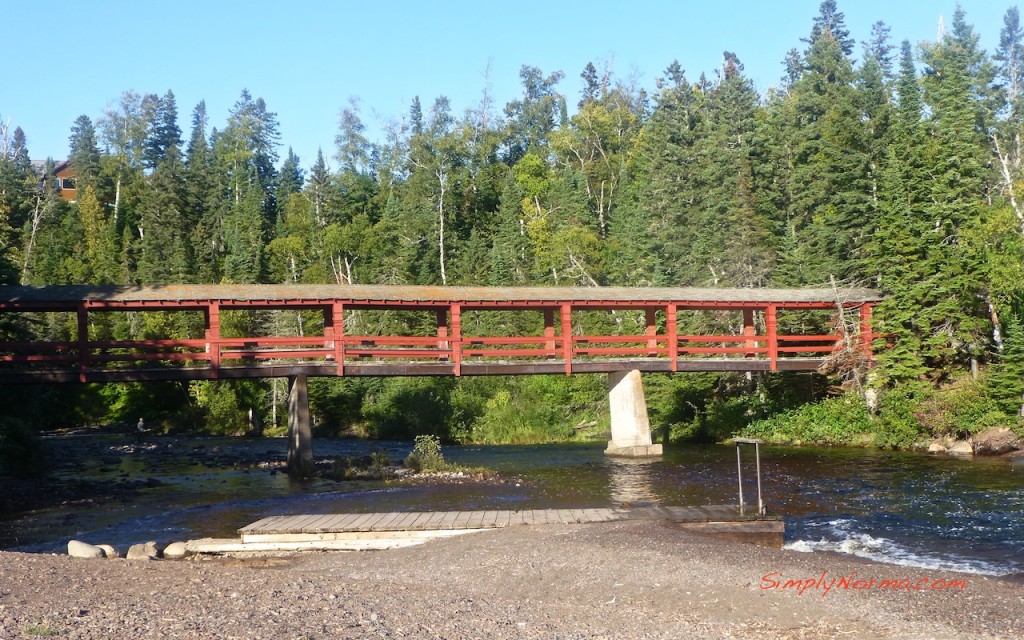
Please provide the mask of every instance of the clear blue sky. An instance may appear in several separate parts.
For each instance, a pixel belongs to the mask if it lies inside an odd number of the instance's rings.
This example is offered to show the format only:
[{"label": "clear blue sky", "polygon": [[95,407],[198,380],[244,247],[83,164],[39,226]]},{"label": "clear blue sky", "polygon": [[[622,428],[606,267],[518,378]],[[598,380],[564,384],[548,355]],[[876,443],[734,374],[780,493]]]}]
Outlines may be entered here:
[{"label": "clear blue sky", "polygon": [[[499,3],[462,0],[437,1],[177,0],[168,3],[115,0],[55,4],[2,0],[4,65],[0,88],[0,118],[25,129],[32,158],[65,158],[70,127],[81,113],[95,119],[126,90],[163,95],[170,88],[176,95],[183,137],[188,138],[192,107],[205,98],[212,125],[221,128],[244,87],[279,115],[283,157],[290,144],[308,169],[319,146],[330,159],[340,111],[351,95],[361,100],[362,118],[375,138],[381,122],[405,114],[412,98],[419,94],[426,109],[438,95],[447,95],[456,114],[479,103],[490,66],[489,82],[497,111],[520,94],[518,71],[523,64],[566,73],[559,90],[575,105],[581,88],[580,72],[589,60],[599,68],[609,63],[618,79],[636,75],[641,86],[653,91],[655,81],[673,59],[678,59],[692,81],[718,67],[723,49],[737,53],[761,93],[779,80],[784,54],[808,34],[821,0],[679,0],[630,2],[526,0]],[[868,39],[872,23],[883,19],[890,27],[894,44],[934,39],[939,15],[949,24],[955,0],[837,0],[852,35],[859,42]],[[987,50],[995,49],[1004,12],[1014,0],[964,0],[962,4]]]}]

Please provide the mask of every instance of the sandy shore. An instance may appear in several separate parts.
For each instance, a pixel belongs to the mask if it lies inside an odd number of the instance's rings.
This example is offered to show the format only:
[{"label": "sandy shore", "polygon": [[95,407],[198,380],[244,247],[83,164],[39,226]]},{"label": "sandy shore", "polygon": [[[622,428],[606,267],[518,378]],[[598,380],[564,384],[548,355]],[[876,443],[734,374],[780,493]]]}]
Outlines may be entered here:
[{"label": "sandy shore", "polygon": [[[1024,585],[994,578],[883,565],[843,556],[776,550],[706,538],[651,520],[597,524],[517,527],[434,541],[417,547],[378,552],[300,554],[287,558],[213,559],[172,561],[77,560],[66,557],[0,552],[0,638],[272,638],[276,639],[381,638],[1008,638],[1024,636]],[[788,578],[808,585],[825,571],[826,577],[800,595],[795,587],[783,588]],[[833,579],[855,574],[846,589],[838,582],[824,592]]]}]

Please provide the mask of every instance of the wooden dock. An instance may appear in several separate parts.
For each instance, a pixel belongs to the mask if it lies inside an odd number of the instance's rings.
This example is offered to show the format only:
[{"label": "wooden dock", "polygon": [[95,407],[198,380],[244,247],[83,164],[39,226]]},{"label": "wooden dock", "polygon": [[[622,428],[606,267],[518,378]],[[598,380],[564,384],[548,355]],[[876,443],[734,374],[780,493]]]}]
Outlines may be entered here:
[{"label": "wooden dock", "polygon": [[186,545],[193,553],[219,553],[318,550],[360,550],[393,548],[417,544],[433,539],[508,527],[597,523],[638,519],[654,519],[676,524],[682,527],[780,547],[784,525],[781,517],[761,515],[748,508],[744,513],[734,504],[695,507],[669,507],[665,506],[606,508],[505,510],[317,514],[268,517],[239,529],[240,540],[194,540]]}]

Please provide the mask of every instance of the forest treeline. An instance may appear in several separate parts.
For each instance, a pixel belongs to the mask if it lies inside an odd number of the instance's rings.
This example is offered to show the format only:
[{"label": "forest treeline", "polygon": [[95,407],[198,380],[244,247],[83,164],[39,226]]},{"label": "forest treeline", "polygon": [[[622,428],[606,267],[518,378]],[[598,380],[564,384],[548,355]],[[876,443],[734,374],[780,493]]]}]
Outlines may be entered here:
[{"label": "forest treeline", "polygon": [[[878,443],[908,445],[930,431],[963,434],[991,424],[1015,424],[1024,395],[1024,151],[1024,32],[1016,6],[1006,11],[996,51],[988,54],[960,6],[935,41],[897,44],[882,21],[858,44],[833,0],[823,1],[806,37],[785,55],[780,83],[759,95],[736,54],[724,52],[720,68],[693,79],[673,61],[650,92],[591,63],[582,70],[579,96],[563,94],[564,73],[521,67],[522,96],[500,107],[484,89],[478,105],[456,114],[445,97],[413,102],[409,111],[370,141],[356,100],[342,109],[334,149],[305,165],[280,139],[277,116],[265,102],[244,90],[220,128],[210,122],[203,102],[193,107],[190,132],[180,130],[175,94],[143,95],[130,91],[95,120],[83,114],[70,126],[70,162],[77,174],[78,201],[69,204],[31,167],[27,134],[19,128],[0,130],[0,278],[12,284],[294,283],[488,285],[779,287],[850,285],[877,287],[887,298],[876,311],[876,329],[887,335],[870,378],[773,374],[754,380],[731,374],[652,376],[646,382],[655,423],[676,437],[720,437],[745,424],[845,390],[847,395],[809,410],[888,432]],[[317,422],[326,431],[349,429],[385,436],[429,432],[462,440],[568,437],[580,422],[600,421],[604,381],[596,377],[479,380],[318,380],[311,394]],[[279,383],[264,381],[44,389],[32,400],[10,401],[20,390],[1,389],[5,407],[19,406],[24,420],[38,426],[124,419],[143,413],[223,432],[242,431],[250,409],[270,425],[283,396]],[[72,321],[0,326],[0,331],[74,335]],[[154,327],[128,321],[90,328],[92,335],[143,336]],[[883,392],[876,414],[851,408],[866,384]],[[259,332],[269,319],[256,317],[245,330]],[[709,315],[697,331],[726,320]]]}]

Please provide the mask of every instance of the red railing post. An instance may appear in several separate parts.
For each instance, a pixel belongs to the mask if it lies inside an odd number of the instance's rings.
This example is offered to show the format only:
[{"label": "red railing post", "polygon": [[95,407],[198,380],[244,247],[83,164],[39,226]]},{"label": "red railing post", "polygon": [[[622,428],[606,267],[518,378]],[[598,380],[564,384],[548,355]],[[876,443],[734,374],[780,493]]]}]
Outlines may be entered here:
[{"label": "red railing post", "polygon": [[88,318],[88,310],[85,302],[78,303],[77,314],[77,329],[78,351],[79,377],[80,382],[86,382],[89,363],[90,350],[89,343]]},{"label": "red railing post", "polygon": [[766,308],[765,313],[766,336],[767,342],[768,356],[770,363],[770,371],[777,371],[778,351],[777,314],[777,306],[773,303],[769,303]]},{"label": "red railing post", "polygon": [[454,367],[454,376],[461,376],[461,305],[458,303],[452,303],[450,307],[451,327],[451,340],[450,344],[452,352],[452,360]]},{"label": "red railing post", "polygon": [[872,317],[873,305],[870,303],[864,303],[860,308],[860,332],[859,336],[861,345],[865,355],[867,363],[870,365],[873,359],[872,344],[873,339],[872,328]]},{"label": "red railing post", "polygon": [[668,348],[668,353],[671,365],[671,370],[675,373],[678,369],[678,337],[677,314],[677,304],[667,304],[666,311],[666,317]]},{"label": "red railing post", "polygon": [[571,375],[572,371],[573,347],[571,304],[563,303],[560,308],[561,310],[561,325],[562,353],[565,360],[565,371],[566,375]]},{"label": "red railing post", "polygon": [[652,307],[645,308],[646,331],[648,354],[649,358],[657,356],[657,340],[656,309]]},{"label": "red railing post", "polygon": [[[440,350],[448,350],[448,309],[438,309],[436,312],[437,338],[438,336],[437,347]],[[438,359],[443,360],[447,358],[443,355],[439,355]]]},{"label": "red railing post", "polygon": [[548,353],[547,358],[553,358],[557,355],[555,337],[554,314],[554,309],[550,308],[543,309],[544,321],[544,325],[545,349]]},{"label": "red railing post", "polygon": [[748,358],[755,358],[756,352],[752,350],[757,348],[757,341],[753,339],[756,334],[756,329],[754,323],[754,309],[743,309],[743,335],[749,338],[744,345],[751,351],[744,355]]},{"label": "red railing post", "polygon": [[213,371],[213,378],[219,378],[220,356],[220,338],[221,340],[219,317],[220,305],[216,302],[210,302],[206,310],[206,329],[205,333],[206,343],[206,349],[209,365]]},{"label": "red railing post", "polygon": [[345,336],[344,327],[344,308],[343,303],[339,301],[334,301],[331,307],[333,336],[334,344],[334,355],[336,362],[338,376],[344,376],[344,369],[345,347],[344,340]]}]

